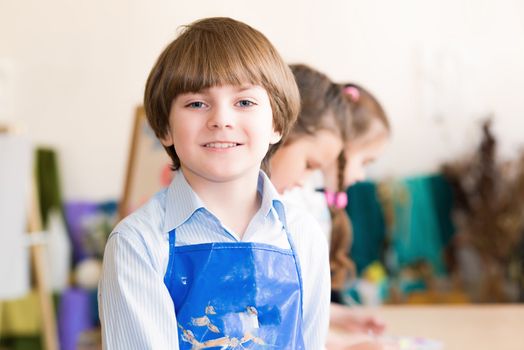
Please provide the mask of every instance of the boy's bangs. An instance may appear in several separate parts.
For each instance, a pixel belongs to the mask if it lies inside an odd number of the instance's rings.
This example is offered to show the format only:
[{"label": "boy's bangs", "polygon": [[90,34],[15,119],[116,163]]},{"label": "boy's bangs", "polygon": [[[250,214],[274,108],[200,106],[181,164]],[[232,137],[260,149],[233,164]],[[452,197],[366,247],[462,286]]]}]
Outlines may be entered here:
[{"label": "boy's bangs", "polygon": [[263,85],[265,75],[262,70],[265,65],[261,59],[253,54],[256,49],[238,45],[233,45],[225,40],[207,44],[203,43],[199,48],[194,45],[183,52],[180,62],[181,64],[175,67],[175,77],[172,81],[178,82],[175,88],[176,94],[191,92],[196,92],[210,87],[222,85],[232,85],[236,86],[248,84],[255,85]]}]

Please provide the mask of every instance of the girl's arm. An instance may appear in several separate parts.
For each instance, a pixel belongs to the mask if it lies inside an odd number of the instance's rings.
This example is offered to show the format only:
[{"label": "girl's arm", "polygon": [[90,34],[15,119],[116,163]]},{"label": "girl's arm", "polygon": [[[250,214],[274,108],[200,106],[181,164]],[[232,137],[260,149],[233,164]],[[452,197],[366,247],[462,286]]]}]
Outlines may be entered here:
[{"label": "girl's arm", "polygon": [[136,349],[178,349],[178,342],[177,325],[173,303],[163,280],[163,275],[156,270],[152,264],[149,251],[138,235],[115,232],[110,237],[105,249],[102,274],[99,286],[99,310],[102,328],[103,348],[108,350],[119,349],[125,350]]}]

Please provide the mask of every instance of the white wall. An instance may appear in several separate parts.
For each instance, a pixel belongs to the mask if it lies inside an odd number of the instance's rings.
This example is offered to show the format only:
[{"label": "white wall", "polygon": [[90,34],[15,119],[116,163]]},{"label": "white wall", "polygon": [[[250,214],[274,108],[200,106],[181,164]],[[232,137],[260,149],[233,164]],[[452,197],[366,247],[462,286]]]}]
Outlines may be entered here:
[{"label": "white wall", "polygon": [[373,169],[374,176],[410,175],[436,170],[441,161],[452,158],[471,149],[477,143],[479,118],[488,113],[495,113],[495,132],[500,137],[502,154],[509,155],[524,143],[524,104],[519,102],[524,91],[524,3],[517,0],[487,1],[428,0],[366,1],[359,0],[291,1],[269,0],[253,3],[242,0],[205,1],[129,0],[59,1],[0,0],[0,121],[25,125],[27,132],[36,143],[53,146],[59,150],[65,198],[70,199],[97,199],[118,198],[122,189],[134,107],[141,102],[145,80],[158,54],[176,34],[177,27],[202,17],[223,15],[245,21],[266,34],[288,62],[306,62],[322,70],[336,80],[360,82],[375,92],[383,103],[392,121],[394,137],[387,153]]}]

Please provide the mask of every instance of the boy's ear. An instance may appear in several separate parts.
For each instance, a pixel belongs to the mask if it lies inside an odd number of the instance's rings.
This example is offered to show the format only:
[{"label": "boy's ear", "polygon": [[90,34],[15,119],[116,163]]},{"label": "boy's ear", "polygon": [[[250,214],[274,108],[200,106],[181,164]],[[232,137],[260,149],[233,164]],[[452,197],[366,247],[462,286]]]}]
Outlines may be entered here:
[{"label": "boy's ear", "polygon": [[164,147],[168,147],[173,145],[173,139],[172,139],[170,131],[168,130],[163,137],[160,138],[160,140],[161,142]]},{"label": "boy's ear", "polygon": [[273,131],[270,140],[270,144],[275,144],[279,142],[282,138],[282,136],[280,132],[273,129]]}]

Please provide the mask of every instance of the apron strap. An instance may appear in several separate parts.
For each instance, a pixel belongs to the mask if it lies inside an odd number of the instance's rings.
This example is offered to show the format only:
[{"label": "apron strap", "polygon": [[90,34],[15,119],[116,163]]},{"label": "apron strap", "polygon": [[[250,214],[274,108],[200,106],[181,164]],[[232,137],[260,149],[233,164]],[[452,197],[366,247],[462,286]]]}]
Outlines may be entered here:
[{"label": "apron strap", "polygon": [[287,221],[286,219],[284,207],[282,202],[278,200],[273,200],[273,206],[275,209],[279,218],[283,225],[286,232],[288,232]]},{"label": "apron strap", "polygon": [[285,210],[284,206],[282,202],[278,200],[274,200],[273,205],[276,211],[279,218],[282,223],[292,251],[295,262],[297,272],[299,280],[300,292],[300,311],[303,318],[303,281],[301,272],[301,268],[298,256],[296,252],[296,248],[290,233],[288,229],[286,216],[285,215]]}]

